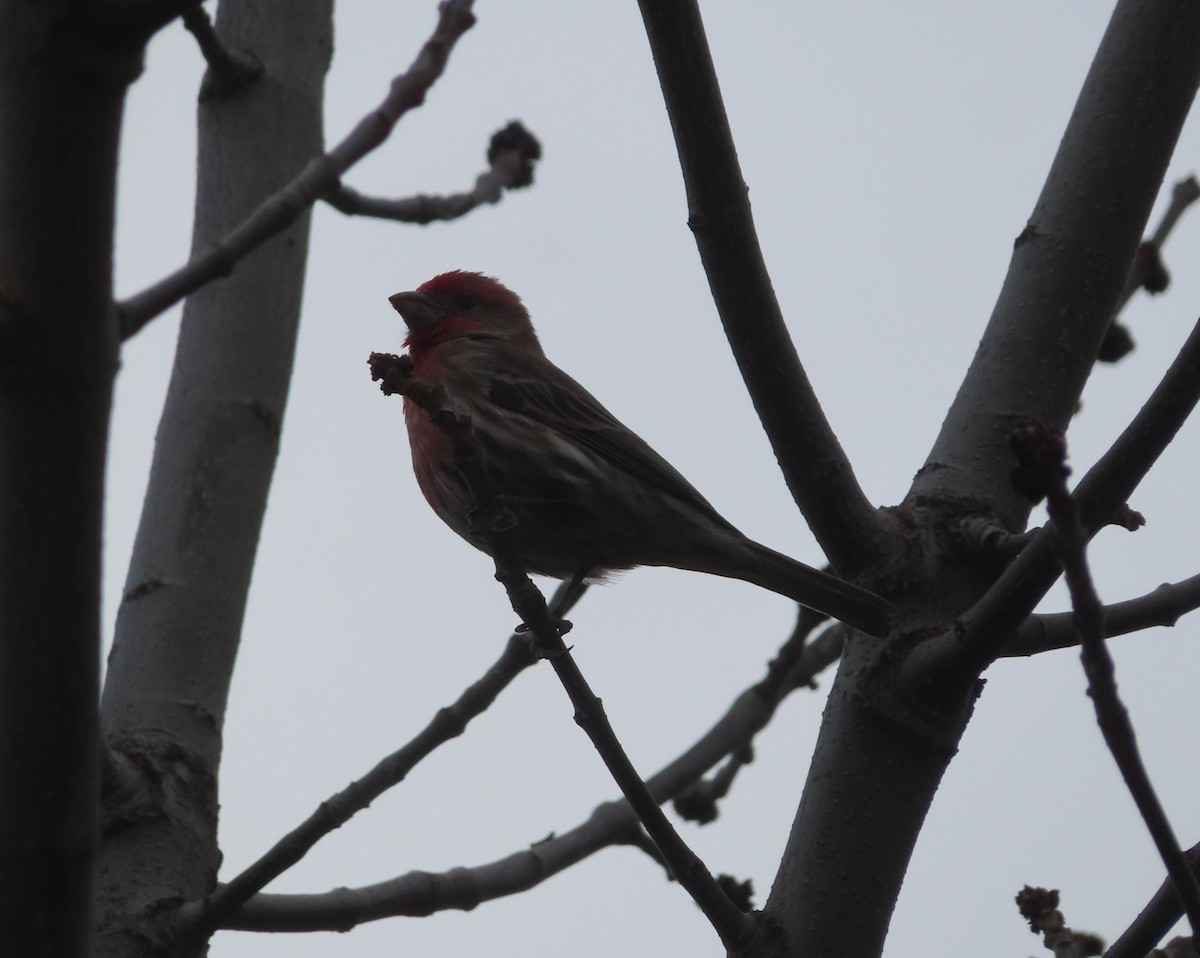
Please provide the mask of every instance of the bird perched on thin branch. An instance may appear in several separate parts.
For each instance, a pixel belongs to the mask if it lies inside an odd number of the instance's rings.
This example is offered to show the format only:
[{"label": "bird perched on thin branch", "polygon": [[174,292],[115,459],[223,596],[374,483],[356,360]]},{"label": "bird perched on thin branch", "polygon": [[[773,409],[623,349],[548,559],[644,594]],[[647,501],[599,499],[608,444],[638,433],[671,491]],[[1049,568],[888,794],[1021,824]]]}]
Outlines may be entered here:
[{"label": "bird perched on thin branch", "polygon": [[[796,561],[746,537],[715,510],[671,465],[544,355],[527,311],[518,296],[495,280],[478,273],[453,270],[433,278],[414,291],[394,294],[389,300],[409,327],[406,343],[416,379],[443,389],[448,410],[471,420],[497,500],[513,522],[507,538],[527,573],[577,580],[644,565],[675,567],[748,581],[875,635],[885,633],[893,606],[872,593]],[[473,520],[474,505],[448,437],[416,403],[405,397],[404,411],[416,479],[430,506],[454,531],[477,548],[488,552],[487,538]]]}]

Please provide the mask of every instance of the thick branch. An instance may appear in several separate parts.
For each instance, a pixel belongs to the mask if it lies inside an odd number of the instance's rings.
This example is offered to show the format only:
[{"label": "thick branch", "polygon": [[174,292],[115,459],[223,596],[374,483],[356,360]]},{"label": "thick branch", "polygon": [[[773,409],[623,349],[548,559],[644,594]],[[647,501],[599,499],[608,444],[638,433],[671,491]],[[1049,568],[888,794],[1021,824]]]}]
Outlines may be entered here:
[{"label": "thick branch", "polygon": [[[1080,481],[1074,494],[1085,527],[1092,536],[1125,504],[1189,416],[1200,397],[1200,323],[1196,325],[1157,387],[1121,435]],[[980,674],[1002,651],[1060,574],[1060,567],[1053,554],[1048,536],[1044,530],[1002,574],[986,594],[960,618],[955,631],[927,641],[910,656],[906,667],[928,680]]]},{"label": "thick branch", "polygon": [[980,346],[924,467],[909,495],[923,500],[966,499],[991,507],[1007,529],[1023,529],[1031,507],[1008,484],[1011,459],[1007,438],[1019,418],[1033,417],[1061,430],[1068,425],[1114,311],[1200,77],[1200,6],[1188,0],[1119,0],[1028,224],[1016,241],[1009,270]]},{"label": "thick branch", "polygon": [[791,492],[832,565],[849,577],[881,558],[882,521],[865,496],[809,382],[786,329],[757,239],[746,185],[743,179],[696,0],[640,0],[640,6],[674,133],[687,193],[689,221],[730,346]]},{"label": "thick branch", "polygon": [[404,113],[421,105],[427,91],[442,73],[454,44],[473,25],[472,0],[443,0],[437,26],[407,72],[393,79],[389,93],[378,107],[361,120],[334,149],[310,161],[299,174],[261,202],[233,228],[191,259],[184,267],[149,288],[118,305],[122,337],[129,338],[162,312],[218,277],[229,275],[240,260],[270,237],[276,235],[308,211],[316,199],[337,186],[340,176],[361,158],[384,142]]}]

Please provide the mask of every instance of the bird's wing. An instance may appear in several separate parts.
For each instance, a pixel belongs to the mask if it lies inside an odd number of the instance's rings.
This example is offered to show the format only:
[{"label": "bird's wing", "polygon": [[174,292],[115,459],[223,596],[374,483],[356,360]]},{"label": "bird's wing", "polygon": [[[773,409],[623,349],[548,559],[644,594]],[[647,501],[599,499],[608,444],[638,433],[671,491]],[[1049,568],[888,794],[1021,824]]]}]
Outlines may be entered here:
[{"label": "bird's wing", "polygon": [[499,407],[526,417],[603,457],[635,477],[703,511],[724,525],[725,521],[707,501],[683,476],[644,441],[624,425],[578,383],[543,357],[527,357],[522,355],[506,366],[504,376],[493,379],[488,388],[488,398]]}]

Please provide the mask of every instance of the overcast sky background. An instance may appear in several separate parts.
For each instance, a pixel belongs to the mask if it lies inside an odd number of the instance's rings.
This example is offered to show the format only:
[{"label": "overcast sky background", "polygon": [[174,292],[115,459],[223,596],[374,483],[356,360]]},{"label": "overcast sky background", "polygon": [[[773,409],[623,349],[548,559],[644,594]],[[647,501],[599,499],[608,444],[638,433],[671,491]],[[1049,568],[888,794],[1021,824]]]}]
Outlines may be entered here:
[{"label": "overcast sky background", "polygon": [[[359,190],[392,196],[467,189],[481,168],[489,134],[517,117],[545,147],[535,186],[457,222],[418,228],[316,211],[294,386],[231,699],[221,783],[223,878],[232,877],[328,797],[409,738],[495,659],[516,620],[487,560],[448,531],[425,505],[411,474],[399,399],[382,397],[365,367],[371,350],[398,351],[404,330],[386,297],[452,267],[487,271],[523,295],[548,354],[660,451],[745,533],[815,565],[823,560],[784,486],[725,344],[689,230],[677,158],[635,3],[479,3],[478,24],[461,42],[426,104],[345,179]],[[807,371],[872,500],[898,503],[929,449],[976,345],[1113,6],[1096,0],[802,4],[705,2],[706,25],[774,286]],[[1159,884],[1163,871],[1101,740],[1075,652],[997,665],[926,823],[892,926],[887,955],[1032,955],[1041,951],[1011,901],[1025,882],[1062,889],[1067,922],[1113,940]],[[489,712],[272,886],[272,892],[311,892],[491,861],[575,825],[616,792],[549,667],[524,673]],[[574,651],[639,769],[652,773],[694,740],[763,669],[794,621],[790,602],[747,585],[674,570],[638,570],[590,594],[572,617]],[[721,947],[690,899],[638,850],[610,849],[525,894],[460,913],[373,922],[345,936],[218,934],[214,958],[349,955],[720,955]],[[191,37],[175,26],[158,37],[129,102],[120,189],[117,292],[132,294],[187,259],[193,202],[195,95],[204,66]],[[754,880],[758,905],[766,899],[796,805],[825,700],[823,691],[793,695],[765,734],[714,825],[682,829],[711,869]],[[1200,839],[1195,740],[1196,624],[1115,640],[1119,681],[1161,796],[1185,846]],[[1118,366],[1097,369],[1069,438],[1080,475],[1132,417],[1190,330],[1200,303],[1200,213],[1191,213],[1165,248],[1175,284],[1164,298],[1138,297],[1126,313],[1139,349]],[[1188,425],[1132,503],[1150,522],[1139,534],[1105,531],[1091,552],[1100,594],[1114,602],[1197,572],[1196,425]],[[179,323],[176,309],[126,346],[113,428],[104,620],[112,631]],[[434,0],[389,5],[341,0],[325,112],[331,145],[381,99],[434,26]],[[1200,166],[1200,126],[1191,122],[1176,152],[1168,184]]]}]

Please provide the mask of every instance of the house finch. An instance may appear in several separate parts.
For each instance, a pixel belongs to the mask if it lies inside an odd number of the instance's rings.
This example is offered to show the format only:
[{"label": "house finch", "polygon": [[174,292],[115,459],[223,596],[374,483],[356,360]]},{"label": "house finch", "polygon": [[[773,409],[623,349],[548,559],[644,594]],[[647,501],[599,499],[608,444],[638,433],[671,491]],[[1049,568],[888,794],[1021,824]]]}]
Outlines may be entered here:
[{"label": "house finch", "polygon": [[[410,330],[405,341],[417,380],[444,388],[448,410],[471,420],[497,500],[513,520],[508,540],[526,571],[567,580],[645,565],[669,566],[744,580],[780,594],[872,634],[885,633],[892,606],[873,594],[791,559],[747,538],[725,519],[662,457],[619,421],[587,391],[545,357],[528,314],[517,295],[492,278],[458,270],[434,277],[416,290],[389,297]],[[447,437],[423,409],[405,397],[404,412],[416,478],[427,501],[444,522],[479,550],[488,551],[487,541],[472,519],[473,503]]]}]

